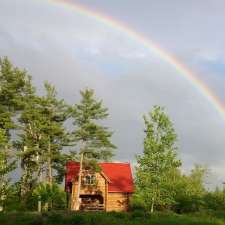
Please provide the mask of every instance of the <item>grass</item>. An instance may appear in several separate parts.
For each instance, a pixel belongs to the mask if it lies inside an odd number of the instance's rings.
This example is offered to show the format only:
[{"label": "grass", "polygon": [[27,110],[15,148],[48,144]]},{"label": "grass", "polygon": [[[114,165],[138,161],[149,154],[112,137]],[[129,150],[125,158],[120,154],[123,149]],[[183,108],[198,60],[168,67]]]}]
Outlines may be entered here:
[{"label": "grass", "polygon": [[85,213],[63,212],[52,212],[40,214],[32,212],[28,212],[0,213],[0,224],[3,225],[225,225],[225,221],[224,218],[217,218],[217,217],[204,214],[190,215],[180,215],[169,213],[159,213],[151,215],[147,215],[141,211],[133,211],[135,212],[123,213],[117,213],[113,212],[109,213],[104,212],[100,213]]}]

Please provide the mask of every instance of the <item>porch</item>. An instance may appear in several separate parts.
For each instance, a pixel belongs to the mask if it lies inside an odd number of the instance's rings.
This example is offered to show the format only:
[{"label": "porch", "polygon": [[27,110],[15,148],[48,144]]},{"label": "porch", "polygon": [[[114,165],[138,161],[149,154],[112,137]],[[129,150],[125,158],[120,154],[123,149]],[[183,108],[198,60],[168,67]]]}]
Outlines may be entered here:
[{"label": "porch", "polygon": [[89,195],[87,194],[83,195],[84,194],[80,195],[80,199],[81,201],[80,206],[80,210],[83,211],[101,211],[105,210],[104,199],[102,195]]}]

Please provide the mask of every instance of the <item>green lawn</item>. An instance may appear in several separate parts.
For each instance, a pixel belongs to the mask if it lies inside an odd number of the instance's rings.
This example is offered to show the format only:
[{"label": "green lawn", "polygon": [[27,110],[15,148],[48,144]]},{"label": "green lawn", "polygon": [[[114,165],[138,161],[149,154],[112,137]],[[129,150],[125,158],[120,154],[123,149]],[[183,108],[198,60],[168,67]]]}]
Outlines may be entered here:
[{"label": "green lawn", "polygon": [[221,218],[212,217],[205,215],[187,215],[165,214],[156,214],[149,216],[140,211],[136,211],[128,213],[82,213],[62,212],[58,212],[44,213],[42,214],[26,212],[8,213],[0,213],[0,225],[225,225],[225,220]]}]

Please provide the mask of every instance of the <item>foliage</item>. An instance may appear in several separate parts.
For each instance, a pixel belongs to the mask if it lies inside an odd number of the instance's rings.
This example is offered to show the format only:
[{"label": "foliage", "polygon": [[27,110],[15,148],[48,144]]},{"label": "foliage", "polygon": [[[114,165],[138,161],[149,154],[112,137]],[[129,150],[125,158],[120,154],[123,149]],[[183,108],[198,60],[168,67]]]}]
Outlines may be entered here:
[{"label": "foliage", "polygon": [[165,206],[174,202],[173,193],[168,187],[173,180],[173,174],[176,169],[181,165],[180,161],[176,159],[176,146],[175,148],[176,135],[172,123],[169,118],[166,114],[161,107],[155,106],[153,110],[148,117],[144,116],[145,127],[146,127],[145,131],[146,135],[144,141],[144,152],[143,156],[138,156],[137,159],[138,167],[137,165],[136,180],[137,189],[136,194],[136,198],[142,199],[146,209],[153,211],[156,206]]},{"label": "foliage", "polygon": [[[35,188],[33,191],[33,197],[37,200],[41,200],[44,204],[46,203],[53,204],[51,205],[55,208],[53,209],[65,209],[66,205],[66,195],[64,191],[56,184],[51,185],[47,183],[39,183]],[[47,210],[49,209],[44,209]]]},{"label": "foliage", "polygon": [[20,70],[12,65],[7,58],[2,58],[0,61],[0,189],[1,195],[0,197],[3,202],[7,200],[8,190],[10,186],[9,183],[8,173],[15,169],[15,158],[13,158],[11,140],[11,131],[17,127],[15,120],[16,115],[23,109],[24,103],[24,95],[27,91],[31,89],[31,78],[27,75],[26,71]]},{"label": "foliage", "polygon": [[193,225],[224,225],[225,221],[214,217],[211,218],[207,216],[179,215],[170,213],[164,214],[160,213],[160,214],[147,215],[140,212],[128,213],[118,213],[114,212],[108,213],[101,212],[83,213],[78,213],[66,212],[60,211],[62,212],[50,212],[41,214],[33,213],[14,213],[0,214],[0,224],[9,225],[20,225],[29,224],[36,225],[34,224],[43,225],[63,225],[67,224],[76,225],[116,225],[120,224],[133,225]]},{"label": "foliage", "polygon": [[203,166],[197,165],[196,165],[189,175],[183,175],[179,172],[176,176],[176,179],[174,185],[175,189],[175,193],[174,197],[176,203],[173,208],[176,212],[182,213],[187,212],[194,212],[202,210],[205,207],[204,196],[206,192],[204,185],[204,180],[206,176],[207,172],[207,168]]},{"label": "foliage", "polygon": [[205,204],[205,208],[208,209],[214,210],[220,212],[218,211],[224,210],[225,212],[225,188],[222,189],[216,188],[216,190],[212,192],[208,192],[204,195],[204,199],[203,199]]},{"label": "foliage", "polygon": [[40,161],[41,163],[46,162],[50,157],[52,165],[50,166],[57,168],[56,164],[60,158],[60,151],[63,146],[67,145],[67,133],[64,126],[64,123],[67,118],[68,113],[68,109],[66,105],[63,100],[58,100],[56,97],[56,92],[54,88],[46,82],[45,86],[46,94],[45,96],[28,95],[25,107],[21,116],[19,120],[22,126],[23,133],[20,135],[21,139],[20,143],[16,143],[21,146],[27,146],[28,148],[26,152],[22,152],[25,158],[27,154],[29,159],[31,158],[30,154],[34,154],[32,155],[35,156],[39,155]]},{"label": "foliage", "polygon": [[[109,115],[107,108],[103,106],[102,101],[96,100],[94,90],[88,89],[81,91],[81,101],[70,107],[64,100],[59,98],[55,87],[45,82],[43,95],[38,95],[30,77],[26,71],[13,66],[7,58],[0,58],[0,207],[7,211],[15,211],[36,210],[37,200],[41,200],[46,210],[65,209],[66,199],[65,193],[58,184],[62,183],[65,175],[65,165],[68,160],[73,160],[77,161],[81,159],[80,155],[84,156],[83,166],[87,169],[101,170],[97,165],[97,161],[110,160],[114,154],[115,145],[111,141],[113,132],[104,124]],[[217,215],[224,219],[225,201],[225,189],[218,188],[214,191],[206,191],[204,181],[207,171],[205,167],[195,166],[189,175],[183,175],[180,169],[181,162],[177,160],[176,149],[176,134],[172,123],[163,108],[156,106],[150,114],[144,116],[145,128],[144,150],[143,155],[137,156],[136,187],[136,192],[131,202],[133,213],[127,214],[121,213],[99,214],[87,215],[87,218],[81,214],[50,214],[35,217],[35,221],[32,221],[35,214],[21,215],[22,220],[29,220],[31,224],[52,223],[56,219],[72,224],[92,224],[96,221],[100,224],[117,224],[126,221],[125,224],[132,224],[131,219],[135,219],[134,224],[139,224],[137,220],[142,218],[154,209],[162,211],[172,210],[178,213],[205,213],[212,216]],[[19,165],[17,172],[21,177],[19,181],[14,184],[10,179],[10,173]],[[75,146],[69,154],[63,151],[64,147]],[[73,124],[72,132],[68,132],[68,122]],[[170,215],[166,222],[173,221],[176,225],[176,220]],[[146,224],[151,224],[151,220],[145,220]],[[157,219],[154,224],[157,224]]]},{"label": "foliage", "polygon": [[113,155],[113,150],[115,147],[110,140],[112,133],[108,128],[100,124],[100,122],[108,117],[108,109],[102,106],[102,101],[95,100],[94,95],[94,91],[90,89],[85,89],[84,91],[80,91],[81,97],[81,102],[77,104],[73,107],[73,111],[72,115],[74,128],[75,128],[72,134],[74,142],[82,145],[81,150],[84,154],[87,159],[106,160],[110,159]]},{"label": "foliage", "polygon": [[16,162],[13,158],[12,152],[8,149],[8,139],[6,134],[4,130],[0,128],[0,204],[1,210],[3,210],[9,194],[10,188],[11,187],[10,180],[7,174],[16,168]]},{"label": "foliage", "polygon": [[10,172],[14,169],[15,169],[15,161],[10,161],[10,159],[12,156],[10,153],[9,149],[8,151],[8,139],[6,135],[4,130],[2,129],[0,129],[0,181],[1,181],[0,184],[4,183],[3,182],[1,179],[3,179],[4,175],[5,175]]},{"label": "foliage", "polygon": [[31,77],[26,74],[26,71],[19,70],[18,68],[14,67],[13,66],[7,58],[3,58],[1,59],[0,60],[0,128],[5,129],[7,133],[6,133],[8,137],[10,135],[9,130],[13,128],[15,128],[15,124],[13,120],[13,116],[14,116],[16,111],[20,110],[23,106],[24,102],[23,94],[30,88],[30,81]]},{"label": "foliage", "polygon": [[10,186],[11,188],[10,178],[8,177],[8,173],[15,169],[16,167],[15,161],[13,159],[12,161],[12,156],[10,152],[9,151],[4,149],[0,149],[0,205],[2,208],[0,209],[4,209],[4,207],[7,201],[8,197],[10,193]]},{"label": "foliage", "polygon": [[[57,98],[57,94],[55,88],[49,84],[45,82],[45,90],[46,92],[44,96],[38,96],[33,92],[27,94],[24,109],[19,118],[19,120],[21,127],[20,139],[16,144],[17,148],[20,150],[21,164],[23,171],[23,175],[21,179],[21,196],[28,192],[31,192],[34,187],[41,182],[46,182],[51,186],[56,181],[62,181],[62,174],[64,174],[64,167],[67,159],[66,155],[61,152],[64,146],[68,145],[69,141],[67,131],[64,124],[67,119],[69,114],[68,107],[64,101]],[[27,148],[23,148],[24,145]]]}]

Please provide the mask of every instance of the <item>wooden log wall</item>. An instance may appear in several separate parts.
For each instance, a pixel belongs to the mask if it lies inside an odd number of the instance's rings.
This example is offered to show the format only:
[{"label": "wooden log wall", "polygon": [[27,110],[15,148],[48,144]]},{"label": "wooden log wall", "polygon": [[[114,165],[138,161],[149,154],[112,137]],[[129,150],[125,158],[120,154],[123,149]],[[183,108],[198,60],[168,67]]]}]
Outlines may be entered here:
[{"label": "wooden log wall", "polygon": [[126,193],[108,193],[107,204],[106,212],[107,211],[128,211],[129,207],[129,202],[130,194]]},{"label": "wooden log wall", "polygon": [[[95,184],[97,185],[84,185],[82,181],[81,184],[80,195],[101,195],[103,198],[104,206],[106,205],[106,201],[107,197],[106,196],[108,183],[106,179],[100,174],[102,173],[95,173],[97,183]],[[75,205],[76,199],[77,194],[78,180],[75,180],[73,184],[72,191],[72,201],[70,201],[74,204],[71,204],[71,209],[73,210],[75,209]],[[85,177],[86,173],[82,173],[84,174],[81,176]]]},{"label": "wooden log wall", "polygon": [[[100,173],[95,173],[96,179],[97,181],[96,185],[84,185],[82,182],[81,186],[80,195],[100,195],[103,197],[104,209],[104,210],[109,211],[127,211],[129,208],[129,201],[131,194],[127,193],[118,193],[108,192],[108,183],[104,176]],[[73,184],[72,190],[71,201],[71,209],[73,210],[75,209],[75,205],[77,193],[78,180],[75,180]],[[83,176],[87,175],[84,172]]]}]

